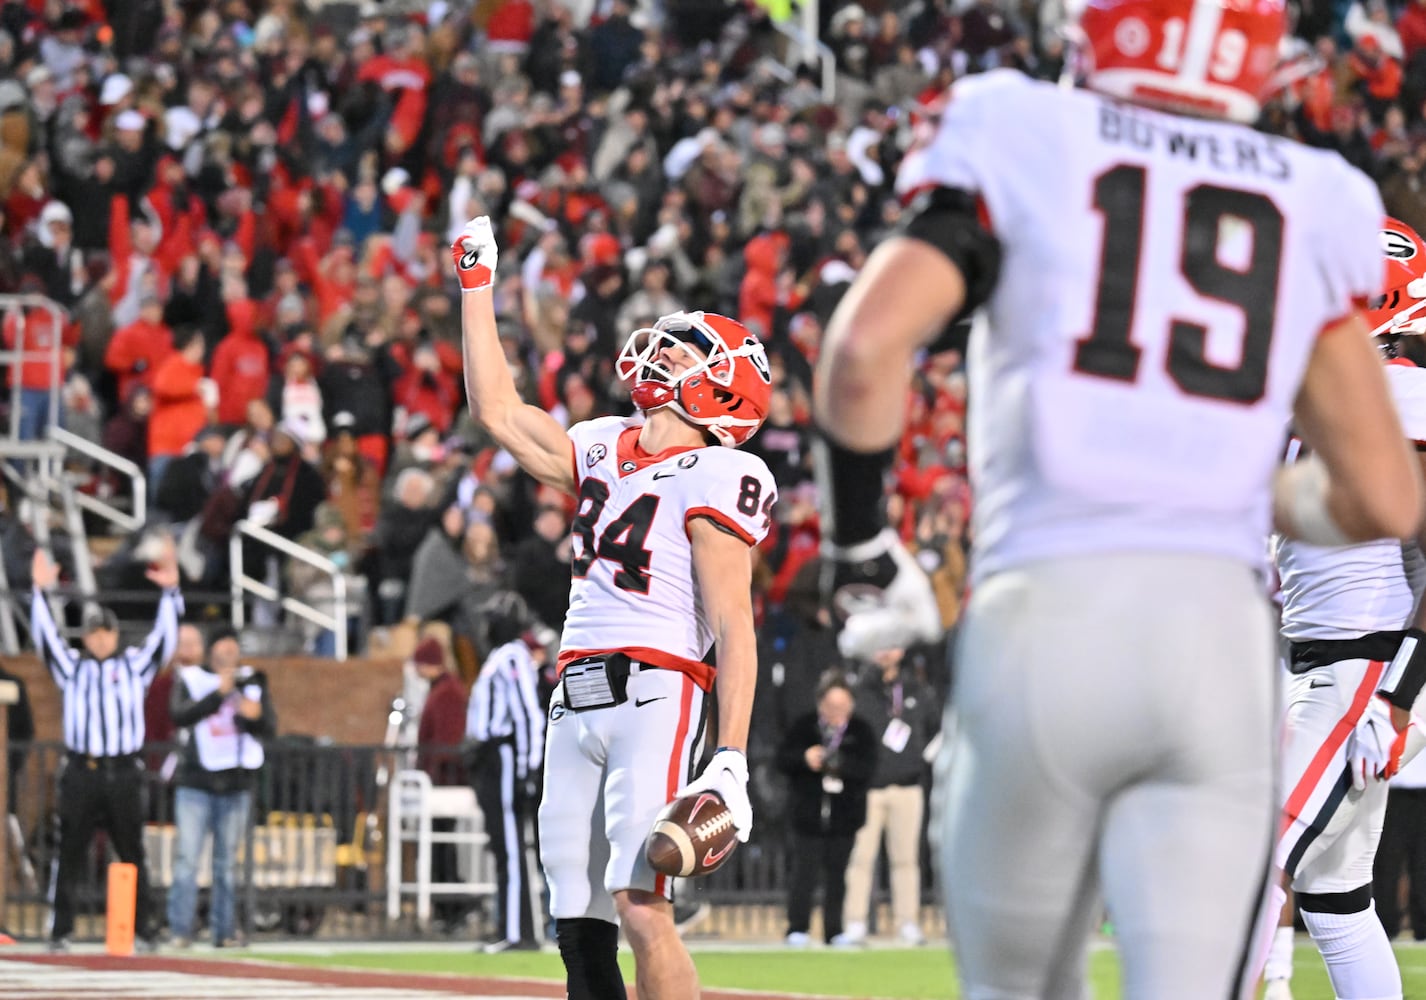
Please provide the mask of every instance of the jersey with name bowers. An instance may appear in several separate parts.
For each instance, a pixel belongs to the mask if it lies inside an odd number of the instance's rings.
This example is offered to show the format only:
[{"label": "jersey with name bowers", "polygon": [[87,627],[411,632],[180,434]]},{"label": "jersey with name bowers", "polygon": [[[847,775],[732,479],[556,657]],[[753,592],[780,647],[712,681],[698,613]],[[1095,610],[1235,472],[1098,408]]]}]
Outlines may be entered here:
[{"label": "jersey with name bowers", "polygon": [[[1358,638],[1370,632],[1405,629],[1426,581],[1426,565],[1416,544],[1387,539],[1343,547],[1320,547],[1279,537],[1276,542],[1276,561],[1282,583],[1283,600],[1282,633],[1291,640]],[[1405,431],[1421,448],[1426,446],[1426,370],[1404,362],[1392,362],[1386,369],[1389,387]]]},{"label": "jersey with name bowers", "polygon": [[1384,271],[1378,235],[1384,211],[1372,181],[1337,156],[1233,124],[1164,114],[998,70],[955,83],[935,134],[903,164],[897,187],[905,194],[941,185],[974,193],[1004,249],[998,285],[974,323],[968,355],[970,471],[976,492],[974,576],[1041,559],[1106,551],[1183,551],[1229,556],[1260,568],[1270,521],[1271,480],[1295,396],[1318,335],[1379,291]]},{"label": "jersey with name bowers", "polygon": [[715,641],[702,602],[693,565],[689,522],[705,516],[752,547],[766,536],[777,495],[772,475],[762,460],[753,454],[719,446],[667,450],[651,456],[637,445],[641,422],[637,418],[603,417],[570,427],[579,504],[574,523],[571,598],[561,643],[560,666],[589,653],[623,651],[635,660],[688,673],[705,689],[712,685],[713,669],[701,662]]}]

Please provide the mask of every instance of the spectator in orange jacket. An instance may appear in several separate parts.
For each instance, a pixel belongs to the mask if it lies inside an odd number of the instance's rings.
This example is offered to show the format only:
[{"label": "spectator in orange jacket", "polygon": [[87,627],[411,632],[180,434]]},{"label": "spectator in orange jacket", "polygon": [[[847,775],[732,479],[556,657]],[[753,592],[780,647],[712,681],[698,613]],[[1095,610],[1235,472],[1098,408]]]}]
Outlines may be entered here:
[{"label": "spectator in orange jacket", "polygon": [[149,451],[149,490],[152,497],[168,464],[184,450],[208,422],[210,408],[205,397],[203,360],[205,348],[202,333],[194,330],[175,335],[175,351],[162,361],[154,373],[152,384],[154,402],[148,425]]},{"label": "spectator in orange jacket", "polygon": [[1403,76],[1401,64],[1383,51],[1379,41],[1373,35],[1366,35],[1358,41],[1356,49],[1349,57],[1349,66],[1358,79],[1358,85],[1364,93],[1367,105],[1374,121],[1380,121],[1386,107],[1397,99],[1400,94]]},{"label": "spectator in orange jacket", "polygon": [[115,332],[106,350],[104,361],[105,367],[116,376],[118,398],[127,399],[134,384],[139,383],[151,385],[152,376],[158,366],[173,350],[171,329],[163,322],[163,303],[156,295],[146,295],[142,300],[138,319]]},{"label": "spectator in orange jacket", "polygon": [[229,332],[218,345],[213,355],[212,378],[219,388],[218,423],[237,426],[245,423],[248,403],[252,400],[266,397],[271,373],[269,349],[254,327],[259,307],[248,298],[228,302],[226,309]]}]

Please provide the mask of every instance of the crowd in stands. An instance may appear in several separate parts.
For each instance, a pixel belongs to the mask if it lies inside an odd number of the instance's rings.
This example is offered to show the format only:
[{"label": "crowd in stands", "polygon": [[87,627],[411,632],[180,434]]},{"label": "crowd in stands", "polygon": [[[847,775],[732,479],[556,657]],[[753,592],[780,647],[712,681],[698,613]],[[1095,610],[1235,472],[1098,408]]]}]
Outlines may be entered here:
[{"label": "crowd in stands", "polygon": [[[956,77],[998,66],[1058,79],[1067,59],[1058,5],[1001,0],[822,3],[820,33],[837,59],[835,95],[822,93],[820,67],[796,63],[768,8],[719,0],[437,0],[433,2],[6,0],[0,4],[0,293],[42,293],[68,310],[58,329],[43,310],[6,314],[6,343],[63,343],[62,422],[147,469],[156,514],[178,526],[189,585],[221,585],[232,524],[244,517],[335,559],[375,624],[441,619],[452,624],[467,676],[481,654],[480,603],[495,589],[516,588],[550,627],[563,622],[571,499],[537,488],[464,414],[457,301],[446,246],[467,218],[489,212],[497,221],[503,254],[496,296],[508,361],[526,398],[569,422],[631,408],[611,361],[628,332],[680,307],[736,316],[768,343],[776,387],[768,423],[750,445],[775,470],[782,497],[756,580],[767,643],[805,651],[814,678],[832,655],[830,621],[814,595],[818,523],[808,458],[810,369],[831,310],[871,248],[896,226],[905,209],[893,186],[897,166]],[[1264,126],[1340,152],[1379,178],[1389,212],[1426,231],[1426,0],[1295,7],[1297,78],[1266,111]],[[948,623],[956,617],[967,522],[962,349],[952,337],[924,356],[894,482],[893,516],[935,577]],[[24,438],[43,433],[50,371],[38,362],[11,368],[23,391],[9,419]],[[321,602],[329,578],[252,557],[290,593]],[[329,649],[330,636],[312,632],[311,648]]]}]

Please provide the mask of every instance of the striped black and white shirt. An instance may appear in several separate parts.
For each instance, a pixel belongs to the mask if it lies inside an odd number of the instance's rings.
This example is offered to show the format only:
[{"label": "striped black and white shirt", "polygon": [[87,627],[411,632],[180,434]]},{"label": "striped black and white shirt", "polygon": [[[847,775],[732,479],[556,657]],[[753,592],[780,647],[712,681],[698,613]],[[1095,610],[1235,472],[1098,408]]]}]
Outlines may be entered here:
[{"label": "striped black and white shirt", "polygon": [[160,598],[155,625],[141,646],[121,648],[113,656],[100,662],[81,648],[75,649],[61,636],[44,593],[35,587],[32,598],[31,628],[35,646],[63,694],[63,739],[69,751],[96,757],[112,757],[138,753],[145,741],[144,701],[147,690],[161,666],[171,658],[176,646],[180,618],[185,607],[178,589],[165,590]]},{"label": "striped black and white shirt", "polygon": [[537,770],[542,762],[545,720],[539,704],[536,683],[538,669],[525,643],[517,639],[496,648],[488,656],[472,690],[467,713],[466,738],[483,742],[509,740],[514,744],[517,777],[522,778]]}]

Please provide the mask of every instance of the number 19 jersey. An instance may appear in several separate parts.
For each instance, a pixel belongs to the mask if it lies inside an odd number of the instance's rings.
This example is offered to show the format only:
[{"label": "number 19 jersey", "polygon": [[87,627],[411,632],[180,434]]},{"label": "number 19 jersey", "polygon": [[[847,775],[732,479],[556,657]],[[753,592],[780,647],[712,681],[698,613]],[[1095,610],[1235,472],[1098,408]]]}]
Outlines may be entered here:
[{"label": "number 19 jersey", "polygon": [[573,531],[571,599],[562,637],[559,666],[584,655],[621,651],[637,661],[687,673],[705,690],[711,687],[714,670],[702,662],[715,641],[702,602],[692,558],[690,521],[703,516],[752,547],[766,536],[777,495],[772,475],[760,457],[723,446],[670,449],[651,456],[639,447],[640,418],[603,417],[570,427],[578,505]]},{"label": "number 19 jersey", "polygon": [[1303,373],[1319,333],[1380,291],[1383,269],[1378,233],[1384,212],[1371,180],[1337,156],[1230,123],[1171,115],[1040,82],[1005,69],[956,83],[934,136],[904,162],[898,185],[903,192],[942,185],[975,193],[1004,249],[999,283],[973,328],[968,358],[971,477],[976,489],[974,577],[1041,559],[1106,551],[1183,551],[1227,555],[1258,567],[1270,519],[1271,479]]}]

